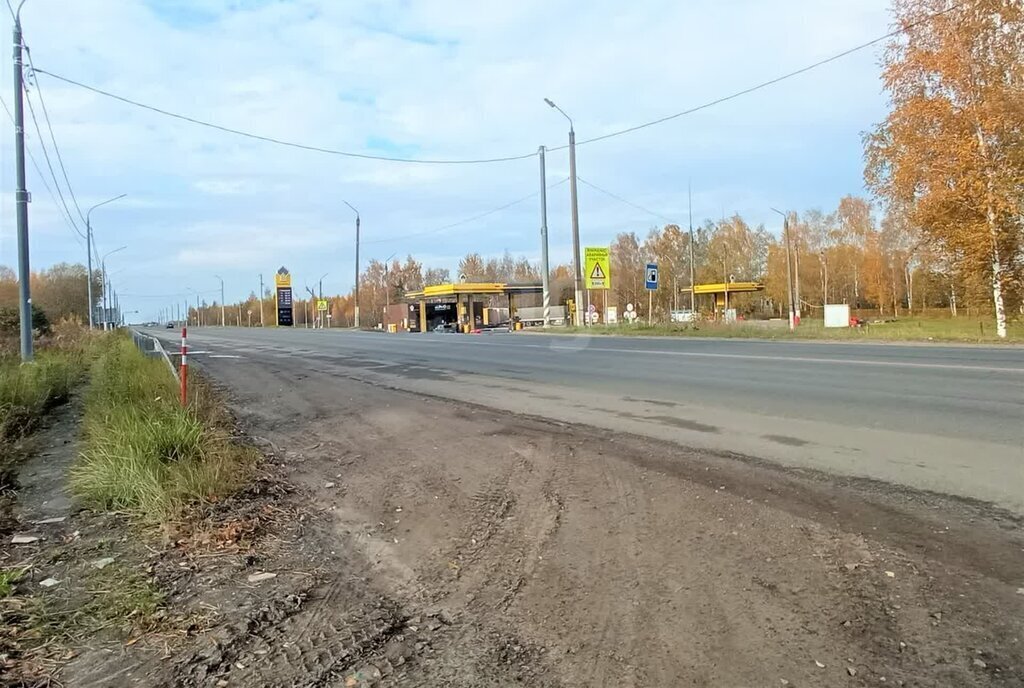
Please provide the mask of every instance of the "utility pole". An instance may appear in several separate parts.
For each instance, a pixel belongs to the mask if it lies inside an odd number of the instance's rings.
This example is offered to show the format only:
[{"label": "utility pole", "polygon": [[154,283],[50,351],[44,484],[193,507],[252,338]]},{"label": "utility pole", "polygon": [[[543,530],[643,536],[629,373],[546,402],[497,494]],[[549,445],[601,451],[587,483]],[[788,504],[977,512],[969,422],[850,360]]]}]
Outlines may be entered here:
[{"label": "utility pole", "polygon": [[786,267],[787,289],[787,295],[789,302],[789,329],[794,331],[796,322],[793,298],[794,298],[791,265],[790,245],[788,223],[788,215],[776,209],[772,208],[773,211],[782,216],[784,221],[783,230],[783,237],[786,249]]},{"label": "utility pole", "polygon": [[97,208],[125,197],[128,194],[122,194],[97,204],[91,207],[86,213],[87,243],[87,272],[88,276],[87,285],[87,289],[89,305],[89,328],[93,330],[94,322],[94,305],[92,283],[92,245],[93,247],[91,224],[91,212]]},{"label": "utility pole", "polygon": [[694,239],[692,215],[692,187],[688,182],[689,212],[689,261],[691,305],[691,312],[694,318],[696,317],[695,300],[695,287],[694,246]]},{"label": "utility pole", "polygon": [[110,308],[113,304],[109,294],[112,289],[112,285],[105,267],[105,262],[106,258],[128,247],[122,246],[118,248],[108,252],[102,256],[100,261],[103,283],[103,297],[102,301],[103,307],[103,330],[108,329],[111,320],[110,315]]},{"label": "utility pole", "polygon": [[224,280],[220,276],[216,275],[214,276],[220,280],[221,286],[221,328],[225,327],[225,307],[224,284]]},{"label": "utility pole", "polygon": [[820,256],[823,272],[823,295],[822,299],[823,307],[829,303],[828,298],[828,268],[826,252],[823,248],[820,252]]},{"label": "utility pole", "polygon": [[801,317],[800,288],[799,249],[799,233],[793,243],[794,263],[794,285],[795,293],[794,297],[795,307],[795,321],[796,325],[800,325]]},{"label": "utility pole", "polygon": [[572,119],[550,99],[545,98],[545,102],[552,108],[557,110],[570,122],[569,141],[570,193],[573,245],[574,287],[575,309],[575,325],[579,326],[582,320],[583,302],[583,297],[581,273],[578,207],[576,164],[576,148],[574,126]]},{"label": "utility pole", "polygon": [[550,292],[549,249],[547,219],[546,172],[545,146],[539,146],[540,179],[541,230],[542,252],[542,262],[541,266],[542,276],[543,328],[550,328]]},{"label": "utility pole", "polygon": [[360,326],[360,306],[359,293],[360,271],[360,216],[359,211],[346,201],[342,201],[356,214],[355,227],[355,275],[354,298],[354,326],[357,330]]},{"label": "utility pole", "polygon": [[19,275],[20,354],[22,362],[31,362],[33,358],[33,335],[30,284],[30,271],[28,229],[28,192],[26,187],[24,128],[23,87],[22,32],[20,22],[20,11],[23,0],[15,12],[13,34],[15,146],[16,162],[16,188],[15,192]]},{"label": "utility pole", "polygon": [[259,301],[260,303],[260,324],[261,328],[264,327],[264,290],[262,274],[259,275],[260,283]]}]

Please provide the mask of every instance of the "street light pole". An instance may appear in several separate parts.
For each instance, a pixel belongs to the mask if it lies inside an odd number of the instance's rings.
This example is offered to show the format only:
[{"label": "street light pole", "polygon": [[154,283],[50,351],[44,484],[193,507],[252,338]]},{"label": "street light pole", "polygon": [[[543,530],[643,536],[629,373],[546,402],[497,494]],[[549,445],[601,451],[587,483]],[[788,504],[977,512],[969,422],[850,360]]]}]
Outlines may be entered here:
[{"label": "street light pole", "polygon": [[30,286],[30,271],[28,229],[28,192],[26,188],[24,128],[22,36],[20,21],[20,10],[25,0],[22,0],[15,13],[13,33],[14,103],[16,172],[16,188],[15,192],[19,277],[20,351],[22,362],[29,362],[33,360],[32,317]]},{"label": "street light pole", "polygon": [[221,328],[225,327],[225,310],[224,281],[222,277],[215,275],[216,278],[220,280],[221,286]]},{"label": "street light pole", "polygon": [[770,209],[782,216],[784,221],[783,230],[783,237],[786,249],[786,265],[787,295],[789,302],[789,329],[794,331],[796,322],[793,299],[793,289],[791,267],[791,262],[788,223],[788,215],[776,209],[772,208]]},{"label": "street light pole", "polygon": [[103,330],[108,329],[108,324],[110,319],[109,314],[109,305],[111,302],[109,298],[110,286],[111,283],[107,272],[105,268],[105,262],[106,258],[113,254],[125,249],[127,246],[120,247],[108,252],[101,257],[101,270],[104,284],[103,285]]},{"label": "street light pole", "polygon": [[260,283],[259,301],[260,303],[260,324],[261,328],[264,327],[264,290],[262,274],[259,275]]},{"label": "street light pole", "polygon": [[550,327],[549,245],[548,238],[547,213],[546,182],[546,146],[540,146],[538,151],[540,168],[541,237],[542,243],[542,263],[541,267],[542,275],[543,325],[544,329]]},{"label": "street light pole", "polygon": [[346,201],[342,201],[356,214],[355,227],[355,275],[354,298],[354,326],[357,330],[360,326],[360,311],[359,292],[360,270],[360,216],[359,211]]},{"label": "street light pole", "polygon": [[694,255],[694,240],[692,214],[692,187],[688,182],[689,214],[689,243],[688,241],[689,257],[690,289],[691,298],[690,300],[691,310],[691,317],[696,318],[695,300],[695,278]]},{"label": "street light pole", "polygon": [[575,309],[575,325],[579,326],[582,320],[581,313],[583,306],[582,299],[583,295],[581,274],[578,207],[576,161],[575,150],[576,146],[573,120],[558,106],[550,99],[545,98],[545,102],[552,108],[557,110],[570,122],[569,141],[570,193],[573,245],[574,287]]},{"label": "street light pole", "polygon": [[89,330],[93,329],[94,325],[94,307],[92,283],[92,242],[91,219],[91,212],[99,207],[120,199],[128,194],[122,194],[97,204],[91,207],[86,213],[87,241],[87,290],[89,306]]}]

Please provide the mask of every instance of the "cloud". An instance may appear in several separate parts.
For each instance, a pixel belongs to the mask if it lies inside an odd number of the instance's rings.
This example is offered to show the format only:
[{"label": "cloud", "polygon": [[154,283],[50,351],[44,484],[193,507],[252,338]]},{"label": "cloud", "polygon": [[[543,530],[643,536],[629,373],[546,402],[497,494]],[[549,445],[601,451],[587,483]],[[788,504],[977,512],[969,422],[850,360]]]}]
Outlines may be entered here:
[{"label": "cloud", "polygon": [[[218,0],[32,0],[22,14],[35,65],[168,110],[263,135],[356,152],[430,158],[472,158],[525,154],[566,141],[567,123],[541,100],[550,96],[573,115],[580,141],[682,110],[812,62],[888,31],[887,1],[730,0],[718,3],[651,0],[642,3],[546,1],[385,0],[381,2]],[[361,209],[367,241],[419,233],[410,239],[369,245],[366,250],[444,258],[472,251],[538,254],[539,218],[535,200],[442,233],[427,231],[495,208],[537,190],[537,159],[483,166],[416,166],[323,155],[245,139],[163,117],[39,76],[40,85],[79,201],[128,193],[128,202],[103,209],[101,243],[131,245],[142,269],[124,275],[124,292],[148,293],[152,276],[178,283],[205,281],[217,269],[233,284],[248,284],[286,259],[298,274],[332,272],[338,289],[349,289],[354,268],[351,214],[342,199]],[[796,208],[834,205],[841,195],[861,190],[860,134],[884,113],[875,50],[869,50],[771,88],[634,134],[579,146],[580,176],[669,217],[685,212],[687,180],[694,181],[696,222],[733,209],[770,223],[769,202]],[[587,241],[608,241],[616,231],[645,231],[660,220],[581,188],[581,225]],[[75,259],[81,251],[35,179],[32,227],[61,241],[47,243],[40,260]],[[567,185],[549,192],[553,261],[568,260],[568,220]],[[13,251],[12,206],[4,201],[0,255]],[[565,151],[549,154],[548,182],[566,176]],[[10,163],[0,173],[4,189],[14,188]],[[0,141],[4,162],[13,159],[9,135]],[[0,71],[0,91],[10,93],[10,73]],[[39,143],[30,126],[31,146],[41,161]]]}]

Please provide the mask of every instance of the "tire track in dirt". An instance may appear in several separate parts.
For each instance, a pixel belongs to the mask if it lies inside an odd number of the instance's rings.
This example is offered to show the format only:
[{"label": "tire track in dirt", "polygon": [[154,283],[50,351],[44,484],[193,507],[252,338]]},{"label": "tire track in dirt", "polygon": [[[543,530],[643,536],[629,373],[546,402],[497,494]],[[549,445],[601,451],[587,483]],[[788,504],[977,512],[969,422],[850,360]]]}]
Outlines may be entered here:
[{"label": "tire track in dirt", "polygon": [[[959,535],[935,534],[960,506],[953,500],[934,513],[877,490],[867,496],[791,472],[600,431],[562,427],[541,421],[379,388],[339,377],[296,382],[272,403],[319,409],[320,420],[298,420],[289,428],[263,426],[275,416],[257,390],[280,380],[261,381],[250,366],[217,361],[218,369],[249,403],[263,404],[250,429],[282,446],[309,446],[289,469],[310,489],[310,505],[333,519],[324,547],[350,545],[370,576],[398,606],[401,625],[395,637],[421,633],[425,624],[435,625],[432,645],[412,648],[403,685],[504,685],[523,679],[530,685],[780,685],[871,685],[968,686],[1021,685],[1022,650],[1012,639],[1024,634],[1024,606],[1007,583],[1021,554],[1019,537],[967,511],[979,524]],[[373,641],[318,675],[327,658],[309,668],[294,663],[295,675],[337,681],[356,664],[381,653]],[[972,559],[971,532],[981,536],[988,554]],[[359,609],[363,591],[339,593]],[[385,686],[401,682],[394,675],[378,679]],[[886,518],[902,519],[886,531]],[[986,670],[972,662],[983,656]]]}]

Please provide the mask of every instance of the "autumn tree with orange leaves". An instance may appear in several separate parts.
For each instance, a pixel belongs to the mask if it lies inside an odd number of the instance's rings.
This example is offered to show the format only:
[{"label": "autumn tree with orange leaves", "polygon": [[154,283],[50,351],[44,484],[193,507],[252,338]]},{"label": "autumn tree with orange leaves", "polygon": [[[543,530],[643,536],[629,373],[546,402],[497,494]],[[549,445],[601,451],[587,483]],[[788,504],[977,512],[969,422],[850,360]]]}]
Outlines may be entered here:
[{"label": "autumn tree with orange leaves", "polygon": [[907,210],[907,221],[916,226],[935,248],[957,261],[957,271],[970,279],[984,278],[990,285],[998,335],[1007,336],[1007,308],[1021,299],[1021,274],[1024,246],[1024,4],[1018,0],[971,0],[954,4],[952,0],[894,0],[894,12],[902,33],[888,48],[883,61],[883,78],[892,101],[892,113],[866,138],[867,183],[891,206]]}]

